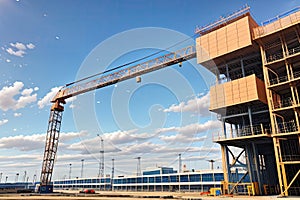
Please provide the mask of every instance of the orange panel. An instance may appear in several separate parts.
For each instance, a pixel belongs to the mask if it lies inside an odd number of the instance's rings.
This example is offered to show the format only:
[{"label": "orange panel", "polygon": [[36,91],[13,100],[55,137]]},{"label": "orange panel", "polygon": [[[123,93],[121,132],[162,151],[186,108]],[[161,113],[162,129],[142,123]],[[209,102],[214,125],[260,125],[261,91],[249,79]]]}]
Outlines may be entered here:
[{"label": "orange panel", "polygon": [[[232,52],[250,45],[252,44],[251,37],[250,29],[249,16],[246,16],[242,18],[225,26],[202,36],[200,36],[201,40],[196,40],[197,46],[196,44],[197,52],[197,63],[203,63],[209,59],[213,59]],[[209,55],[203,54],[203,51],[197,49],[202,47],[203,43],[203,47],[207,48],[208,52],[206,53]]]},{"label": "orange panel", "polygon": [[[260,101],[267,104],[266,98],[265,87],[264,82],[257,78],[256,78],[254,74],[243,78],[239,79],[229,82],[215,86],[211,87],[210,91],[211,97],[217,96],[216,97],[216,99],[211,98],[210,110],[214,111],[215,110],[219,108],[225,108],[229,106],[240,104],[252,101]],[[217,103],[214,102],[217,101]]]}]

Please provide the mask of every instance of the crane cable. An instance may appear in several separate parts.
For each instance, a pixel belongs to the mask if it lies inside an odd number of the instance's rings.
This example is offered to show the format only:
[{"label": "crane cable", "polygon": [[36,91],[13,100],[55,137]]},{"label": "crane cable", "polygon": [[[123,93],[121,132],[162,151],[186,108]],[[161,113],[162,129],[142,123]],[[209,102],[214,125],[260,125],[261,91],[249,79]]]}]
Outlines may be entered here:
[{"label": "crane cable", "polygon": [[[188,38],[183,40],[168,47],[169,48],[163,49],[158,51],[143,57],[132,61],[119,66],[115,67],[111,69],[106,70],[90,76],[86,77],[70,83],[66,84],[65,87],[67,87],[76,83],[81,82],[88,79],[104,74],[121,68],[135,63],[146,59],[150,57],[154,56],[168,50],[185,42],[190,39],[190,37]],[[195,33],[191,38],[193,38],[199,34]]]}]

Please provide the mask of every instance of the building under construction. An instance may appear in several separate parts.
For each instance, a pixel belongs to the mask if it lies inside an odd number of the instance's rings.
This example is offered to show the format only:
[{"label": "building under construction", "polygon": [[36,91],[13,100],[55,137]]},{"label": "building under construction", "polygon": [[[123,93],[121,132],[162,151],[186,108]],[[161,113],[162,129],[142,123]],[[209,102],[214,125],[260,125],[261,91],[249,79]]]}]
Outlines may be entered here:
[{"label": "building under construction", "polygon": [[[247,6],[240,10],[205,27],[197,28],[199,36],[196,40],[197,48],[197,61],[216,75],[216,84],[210,88],[210,110],[218,114],[218,118],[222,123],[222,130],[214,135],[214,141],[221,145],[224,176],[223,192],[233,194],[252,188],[256,195],[274,194],[289,195],[300,195],[300,100],[299,96],[300,88],[300,7],[294,9],[258,25],[252,17]],[[237,182],[233,181],[232,173],[240,169],[246,169],[245,175]],[[249,177],[250,183],[243,183],[244,177]]]},{"label": "building under construction", "polygon": [[[294,9],[258,25],[251,16],[248,5],[240,10],[206,26],[197,28],[196,33],[200,35],[196,40],[196,51],[193,45],[138,64],[127,66],[140,60],[116,67],[89,77],[68,84],[60,90],[52,100],[44,153],[39,192],[52,192],[53,186],[51,181],[58,144],[64,106],[68,98],[136,77],[138,82],[142,81],[139,76],[176,64],[180,64],[187,60],[197,57],[198,63],[205,67],[216,75],[216,84],[210,88],[210,110],[218,114],[218,118],[222,123],[222,130],[214,135],[214,141],[221,145],[224,180],[222,184],[224,194],[244,194],[248,191],[255,195],[273,194],[290,195],[300,195],[300,100],[298,90],[300,90],[300,7]],[[171,178],[166,177],[162,185],[170,185]],[[173,176],[177,177],[174,186],[181,185],[180,176]],[[112,172],[111,183],[119,184],[119,180],[115,180]],[[99,164],[99,176],[104,174]],[[198,173],[197,178],[200,187],[201,183]],[[194,174],[190,176],[182,175],[186,177],[194,177]],[[245,173],[236,179],[241,173]],[[193,178],[187,178],[188,182]],[[125,185],[119,185],[121,189]],[[100,161],[104,162],[103,156]],[[138,181],[145,179],[134,179]]]}]

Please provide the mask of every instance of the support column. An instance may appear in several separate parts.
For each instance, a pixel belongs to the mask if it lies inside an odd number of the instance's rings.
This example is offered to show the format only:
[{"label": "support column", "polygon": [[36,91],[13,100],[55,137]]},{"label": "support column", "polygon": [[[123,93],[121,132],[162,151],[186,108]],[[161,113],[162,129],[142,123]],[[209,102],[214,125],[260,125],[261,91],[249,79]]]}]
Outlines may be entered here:
[{"label": "support column", "polygon": [[227,138],[226,129],[225,119],[223,117],[222,119],[222,125],[223,133],[225,140]]},{"label": "support column", "polygon": [[253,154],[253,159],[255,167],[257,179],[259,188],[260,195],[263,194],[263,185],[261,179],[261,174],[259,168],[258,156],[256,149],[257,149],[256,145],[253,143],[252,142]]},{"label": "support column", "polygon": [[251,107],[249,104],[248,109],[249,123],[251,131],[251,135],[254,135],[253,128],[252,113]]},{"label": "support column", "polygon": [[275,155],[277,170],[279,185],[281,195],[284,191],[283,186],[282,175],[280,163],[281,162],[279,152],[280,145],[278,144],[279,142],[277,137],[273,137],[273,141],[274,147]]},{"label": "support column", "polygon": [[228,194],[229,190],[228,184],[230,181],[230,167],[228,153],[227,146],[222,144],[221,145],[222,162],[222,166],[224,175],[224,179],[223,192],[224,194]]},{"label": "support column", "polygon": [[231,81],[230,80],[230,76],[229,73],[228,64],[224,65],[226,66],[226,70],[227,78],[227,82]]},{"label": "support column", "polygon": [[253,176],[251,175],[253,175],[252,166],[252,154],[250,150],[249,145],[246,145],[245,148],[245,152],[247,165],[250,181],[251,182],[255,181],[253,180]]},{"label": "support column", "polygon": [[243,60],[242,58],[240,62],[241,64],[242,74],[244,78],[245,76],[245,72],[244,67]]}]

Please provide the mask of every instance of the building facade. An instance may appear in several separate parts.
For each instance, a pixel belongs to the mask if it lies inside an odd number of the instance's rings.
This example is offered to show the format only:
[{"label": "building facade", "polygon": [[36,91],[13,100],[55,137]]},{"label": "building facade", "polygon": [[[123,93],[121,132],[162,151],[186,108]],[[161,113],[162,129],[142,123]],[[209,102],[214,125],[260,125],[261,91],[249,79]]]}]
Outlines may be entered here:
[{"label": "building facade", "polygon": [[[59,180],[54,181],[54,189],[59,190],[69,189],[70,190],[76,190],[86,188],[92,188],[98,190],[139,191],[145,191],[149,192],[162,191],[175,192],[179,191],[198,192],[207,192],[211,188],[220,188],[221,184],[224,179],[223,172],[222,170],[209,170],[194,172],[190,172],[178,173],[171,168],[166,168],[162,167],[157,169],[152,170],[143,172],[143,175],[139,176],[121,176],[113,178],[102,178],[98,177],[92,178],[82,178]],[[244,175],[241,173],[237,175],[233,172],[232,175],[236,181]],[[249,182],[248,178],[244,179]]]},{"label": "building facade", "polygon": [[[216,84],[210,88],[210,110],[216,113],[223,126],[221,131],[214,134],[214,141],[220,144],[222,152],[222,159],[224,175],[224,193],[232,194],[243,186],[242,180],[248,175],[256,194],[261,195],[265,194],[300,195],[300,126],[299,122],[300,106],[299,91],[300,79],[300,7],[293,9],[259,25],[252,19],[248,5],[240,10],[231,14],[224,18],[209,25],[195,30],[200,36],[196,39],[197,57],[198,63],[205,67],[216,75]],[[244,175],[237,182],[233,180],[231,172],[233,168],[237,169],[246,169]]]}]

